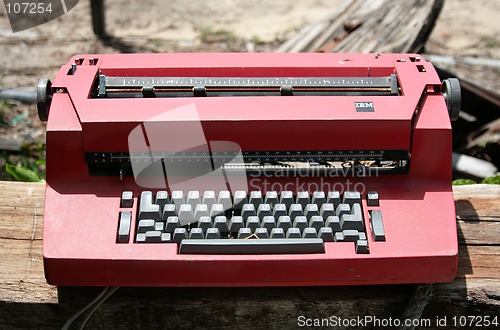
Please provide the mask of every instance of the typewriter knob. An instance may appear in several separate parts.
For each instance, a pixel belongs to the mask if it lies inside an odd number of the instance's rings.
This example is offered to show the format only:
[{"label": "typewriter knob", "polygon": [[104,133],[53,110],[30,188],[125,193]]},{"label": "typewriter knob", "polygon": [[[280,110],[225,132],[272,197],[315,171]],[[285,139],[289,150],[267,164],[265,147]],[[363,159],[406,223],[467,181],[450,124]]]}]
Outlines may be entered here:
[{"label": "typewriter knob", "polygon": [[449,78],[442,81],[442,93],[445,99],[449,113],[451,122],[458,119],[461,108],[461,89],[459,80],[456,78]]},{"label": "typewriter knob", "polygon": [[51,80],[43,78],[39,80],[37,87],[37,108],[39,117],[41,121],[47,121],[48,119],[49,110],[52,99],[51,84]]}]

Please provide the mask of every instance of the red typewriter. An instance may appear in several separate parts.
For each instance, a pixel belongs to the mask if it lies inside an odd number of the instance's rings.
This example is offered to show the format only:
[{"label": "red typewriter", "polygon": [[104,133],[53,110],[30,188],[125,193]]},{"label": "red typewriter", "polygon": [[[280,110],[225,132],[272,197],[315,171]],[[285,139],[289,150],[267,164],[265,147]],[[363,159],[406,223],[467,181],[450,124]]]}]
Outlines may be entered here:
[{"label": "red typewriter", "polygon": [[457,119],[460,109],[460,85],[456,79],[440,81],[432,64],[416,54],[356,54],[202,53],[198,54],[137,54],[77,55],[62,67],[52,83],[44,78],[38,84],[38,110],[40,118],[47,121],[47,178],[43,240],[44,271],[48,282],[55,285],[90,286],[315,286],[444,282],[453,280],[457,266],[457,234],[451,182],[451,120]]}]

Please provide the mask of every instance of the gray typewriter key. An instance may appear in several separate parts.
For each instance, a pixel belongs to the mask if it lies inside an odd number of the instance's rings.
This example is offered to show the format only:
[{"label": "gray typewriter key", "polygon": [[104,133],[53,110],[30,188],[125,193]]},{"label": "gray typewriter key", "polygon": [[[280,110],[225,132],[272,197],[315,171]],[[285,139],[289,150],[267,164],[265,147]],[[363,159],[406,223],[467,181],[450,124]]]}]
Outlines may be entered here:
[{"label": "gray typewriter key", "polygon": [[132,191],[123,191],[122,194],[121,199],[121,203],[120,207],[123,208],[129,208],[133,207],[133,195]]},{"label": "gray typewriter key", "polygon": [[313,216],[309,221],[309,227],[311,227],[317,230],[317,231],[326,224],[321,216]]},{"label": "gray typewriter key", "polygon": [[214,220],[214,228],[218,228],[221,233],[225,233],[229,232],[228,220],[227,219],[225,216],[216,216]]},{"label": "gray typewriter key", "polygon": [[281,204],[285,204],[288,209],[290,206],[290,205],[294,204],[293,192],[291,191],[282,191],[280,195],[280,202]]},{"label": "gray typewriter key", "polygon": [[315,228],[306,227],[303,231],[302,237],[305,238],[317,238],[317,232]]},{"label": "gray typewriter key", "polygon": [[117,242],[120,243],[128,243],[129,241],[130,236],[131,220],[131,212],[120,212],[118,231],[118,237]]},{"label": "gray typewriter key", "polygon": [[182,191],[172,191],[171,196],[171,200],[172,204],[175,204],[177,210],[178,209],[179,209],[181,204],[185,204],[185,202],[184,195]]},{"label": "gray typewriter key", "polygon": [[240,216],[234,216],[230,219],[229,224],[229,226],[230,232],[235,233],[237,233],[240,229],[244,227],[244,225],[243,218]]},{"label": "gray typewriter key", "polygon": [[366,240],[366,233],[364,232],[359,232],[359,240]]},{"label": "gray typewriter key", "polygon": [[246,227],[250,228],[253,233],[257,228],[261,227],[260,226],[260,221],[258,217],[256,216],[250,216],[246,221]]},{"label": "gray typewriter key", "polygon": [[153,230],[163,232],[164,230],[164,225],[166,225],[162,222],[155,222],[155,229]]},{"label": "gray typewriter key", "polygon": [[240,209],[244,206],[243,205],[248,203],[247,194],[245,191],[236,191],[234,194],[234,204],[233,204],[235,209]]},{"label": "gray typewriter key", "polygon": [[368,241],[366,240],[357,240],[355,244],[356,253],[359,254],[368,254],[369,252],[368,245]]},{"label": "gray typewriter key", "polygon": [[281,216],[286,216],[288,215],[287,208],[285,204],[275,204],[273,208],[273,216],[277,219]]},{"label": "gray typewriter key", "polygon": [[145,234],[145,242],[150,243],[162,242],[161,241],[162,231],[147,231]]},{"label": "gray typewriter key", "polygon": [[217,199],[218,204],[222,204],[224,209],[224,211],[228,210],[232,208],[232,204],[231,195],[229,191],[220,191],[218,195],[218,201]]},{"label": "gray typewriter key", "polygon": [[199,191],[189,191],[187,195],[186,203],[191,205],[193,210],[194,208],[195,210],[196,205],[201,204],[201,199]]},{"label": "gray typewriter key", "polygon": [[161,242],[170,242],[171,240],[171,234],[169,233],[162,233],[161,238]]},{"label": "gray typewriter key", "polygon": [[336,209],[340,203],[341,205],[341,200],[339,191],[329,191],[327,195],[327,203],[331,203],[335,205],[334,206]]},{"label": "gray typewriter key", "polygon": [[263,203],[262,192],[260,191],[251,191],[250,194],[249,199],[249,203],[254,205],[256,208],[261,204]]},{"label": "gray typewriter key", "polygon": [[211,228],[207,229],[205,238],[208,239],[219,239],[220,237],[220,232],[218,228]]},{"label": "gray typewriter key", "polygon": [[274,228],[276,227],[276,222],[274,217],[272,216],[265,216],[262,220],[261,226],[262,228],[266,228],[269,232]]},{"label": "gray typewriter key", "polygon": [[379,206],[379,197],[378,192],[372,191],[371,191],[367,193],[367,205],[370,206]]},{"label": "gray typewriter key", "polygon": [[308,227],[308,222],[306,217],[304,216],[299,216],[295,218],[293,222],[293,226],[294,228],[298,228],[301,232],[306,228]]},{"label": "gray typewriter key", "polygon": [[136,236],[136,243],[144,243],[146,241],[146,237],[145,233],[138,233]]},{"label": "gray typewriter key", "polygon": [[343,232],[336,232],[334,235],[334,241],[337,242],[343,242],[344,240],[344,236]]},{"label": "gray typewriter key", "polygon": [[201,217],[205,217],[210,216],[208,206],[205,204],[197,204],[194,210],[194,216],[195,220],[199,220]]},{"label": "gray typewriter key", "polygon": [[286,238],[301,238],[301,232],[299,228],[289,228],[286,233]]},{"label": "gray typewriter key", "polygon": [[343,197],[343,202],[344,204],[348,204],[351,206],[355,203],[361,203],[361,196],[359,192],[357,191],[345,191]]},{"label": "gray typewriter key", "polygon": [[202,229],[205,233],[208,228],[212,228],[213,227],[213,223],[211,218],[207,216],[202,216],[204,217],[200,217],[198,221],[198,228]]},{"label": "gray typewriter key", "polygon": [[213,204],[210,211],[210,217],[215,218],[215,217],[224,215],[224,206],[221,204]]},{"label": "gray typewriter key", "polygon": [[144,220],[140,220],[138,223],[137,233],[144,233],[148,231],[153,231],[155,227],[155,221],[152,219],[142,219]]},{"label": "gray typewriter key", "polygon": [[240,228],[238,232],[237,238],[239,239],[243,239],[247,238],[252,235],[252,230],[249,228]]},{"label": "gray typewriter key", "polygon": [[375,241],[385,241],[385,233],[383,223],[382,212],[379,210],[374,210],[370,212],[370,226],[372,233],[372,235]]},{"label": "gray typewriter key", "polygon": [[180,243],[183,239],[187,239],[188,237],[187,230],[184,228],[176,228],[172,236],[172,241],[176,243]]},{"label": "gray typewriter key", "polygon": [[175,204],[165,204],[163,208],[162,220],[164,221],[170,216],[177,216]]},{"label": "gray typewriter key", "polygon": [[146,219],[152,219],[156,221],[160,221],[161,217],[160,216],[160,209],[158,205],[152,203],[152,192],[150,191],[145,191],[141,193],[141,195],[139,207],[139,220]]},{"label": "gray typewriter key", "polygon": [[334,216],[335,215],[335,211],[334,204],[330,203],[325,203],[321,206],[320,211],[320,215],[325,219],[326,219],[330,216]]},{"label": "gray typewriter key", "polygon": [[351,208],[351,214],[353,214],[355,216],[356,220],[363,222],[363,215],[361,207],[362,206],[358,203],[354,203]]},{"label": "gray typewriter key", "polygon": [[292,220],[293,220],[298,216],[302,216],[304,215],[303,211],[302,206],[301,204],[292,204],[289,209],[289,215]]},{"label": "gray typewriter key", "polygon": [[204,239],[205,236],[204,235],[203,229],[199,228],[192,228],[190,231],[189,235],[189,239]]},{"label": "gray typewriter key", "polygon": [[342,215],[347,214],[351,214],[351,210],[350,205],[346,204],[340,204],[336,209],[336,215],[340,218]]},{"label": "gray typewriter key", "polygon": [[264,203],[269,204],[270,204],[272,208],[275,204],[278,204],[278,195],[276,191],[267,191],[265,195]]},{"label": "gray typewriter key", "polygon": [[208,209],[212,209],[211,208],[212,205],[217,203],[216,199],[216,195],[214,191],[210,190],[211,191],[205,191],[203,194],[203,196],[202,203],[207,205]]},{"label": "gray typewriter key", "polygon": [[254,233],[259,239],[265,239],[269,238],[268,230],[265,228],[257,228]]},{"label": "gray typewriter key", "polygon": [[364,229],[364,225],[362,220],[356,219],[355,215],[349,214],[343,214],[340,219],[340,223],[342,230],[354,230],[363,231]]},{"label": "gray typewriter key", "polygon": [[242,216],[244,220],[246,220],[251,216],[256,216],[255,206],[252,204],[244,204],[242,208],[241,215]]},{"label": "gray typewriter key", "polygon": [[318,205],[314,204],[307,204],[304,210],[304,213],[305,215],[308,219],[309,221],[313,216],[317,216],[321,215],[319,213]]},{"label": "gray typewriter key", "polygon": [[308,204],[310,203],[309,194],[309,192],[305,191],[299,191],[297,194],[295,203],[298,204],[302,205],[302,207],[304,207]]},{"label": "gray typewriter key", "polygon": [[325,202],[326,204],[326,197],[324,192],[322,191],[315,191],[312,196],[311,201],[312,204],[314,204],[318,205],[318,208],[322,208],[321,207]]},{"label": "gray typewriter key", "polygon": [[179,222],[181,226],[183,226],[191,223],[195,221],[192,208],[190,204],[181,204],[178,213]]},{"label": "gray typewriter key", "polygon": [[161,211],[162,209],[163,211],[165,205],[169,203],[168,192],[166,191],[158,191],[156,194],[156,196],[155,203],[159,205]]},{"label": "gray typewriter key", "polygon": [[270,238],[272,239],[285,238],[285,230],[284,232],[283,228],[272,228],[270,234]]},{"label": "gray typewriter key", "polygon": [[261,219],[262,219],[267,216],[271,216],[272,215],[271,210],[271,206],[268,204],[259,204],[257,210],[257,216]]},{"label": "gray typewriter key", "polygon": [[340,220],[338,216],[330,216],[326,219],[325,224],[325,226],[332,228],[332,229],[334,232],[338,232],[342,230],[341,229]]},{"label": "gray typewriter key", "polygon": [[343,230],[342,232],[344,237],[344,241],[353,242],[357,241],[359,238],[359,231],[355,230]]},{"label": "gray typewriter key", "polygon": [[318,232],[318,238],[320,238],[325,242],[330,242],[334,241],[334,237],[332,228],[330,227],[321,227]]},{"label": "gray typewriter key", "polygon": [[282,228],[285,232],[290,228],[292,227],[292,225],[291,220],[289,216],[280,216],[278,219],[277,226],[278,228]]},{"label": "gray typewriter key", "polygon": [[172,216],[167,218],[165,226],[165,232],[169,233],[173,233],[175,230],[175,229],[180,227],[179,221],[178,217],[177,217]]}]

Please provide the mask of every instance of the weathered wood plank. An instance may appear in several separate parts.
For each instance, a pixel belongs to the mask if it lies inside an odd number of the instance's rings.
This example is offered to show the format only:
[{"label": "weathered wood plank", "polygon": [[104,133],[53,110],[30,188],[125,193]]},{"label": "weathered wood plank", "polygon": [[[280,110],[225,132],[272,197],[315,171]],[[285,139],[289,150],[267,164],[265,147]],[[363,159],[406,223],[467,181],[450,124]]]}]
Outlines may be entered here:
[{"label": "weathered wood plank", "polygon": [[[371,315],[382,317],[396,317],[402,314],[413,288],[411,285],[316,288],[167,288],[155,289],[121,288],[97,312],[90,321],[89,327],[98,329],[139,327],[210,328],[230,327],[238,325],[243,328],[286,328],[295,327],[299,316],[327,318],[331,316],[348,317]],[[44,278],[41,251],[44,184],[8,182],[0,182],[0,323],[0,328],[59,328],[70,315],[89,301],[98,292],[97,288],[64,288],[58,293],[55,287],[47,285]],[[475,185],[471,186],[454,187],[460,242],[458,274],[454,282],[435,285],[434,294],[422,316],[432,318],[447,315],[469,315],[473,312],[480,313],[498,313],[500,302],[499,215],[500,185]]]}]

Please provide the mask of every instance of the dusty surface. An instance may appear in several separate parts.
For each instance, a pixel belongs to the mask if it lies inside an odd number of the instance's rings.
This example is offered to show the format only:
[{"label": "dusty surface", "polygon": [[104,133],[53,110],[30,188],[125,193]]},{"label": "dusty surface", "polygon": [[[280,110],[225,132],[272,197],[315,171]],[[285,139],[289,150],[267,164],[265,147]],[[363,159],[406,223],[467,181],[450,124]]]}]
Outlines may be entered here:
[{"label": "dusty surface", "polygon": [[[255,0],[234,1],[230,0],[209,1],[193,0],[189,1],[175,0],[164,1],[158,0],[133,1],[128,0],[106,0],[107,27],[109,32],[125,43],[143,52],[250,51],[272,51],[284,40],[302,26],[321,17],[342,0],[329,1],[325,0],[301,1],[275,0],[271,1]],[[89,2],[82,0],[73,10],[57,19],[37,27],[14,34],[10,30],[4,6],[0,6],[0,89],[19,87],[34,87],[40,77],[53,78],[61,64],[66,63],[74,53],[102,53],[119,52],[114,48],[107,46],[95,38],[92,31]],[[493,58],[500,59],[500,2],[487,0],[447,0],[426,48],[429,53]],[[38,120],[35,107],[16,104],[2,104],[0,111],[0,141],[44,141],[44,127]],[[489,80],[489,87],[499,92],[499,68],[485,70],[457,68],[473,80]]]}]

